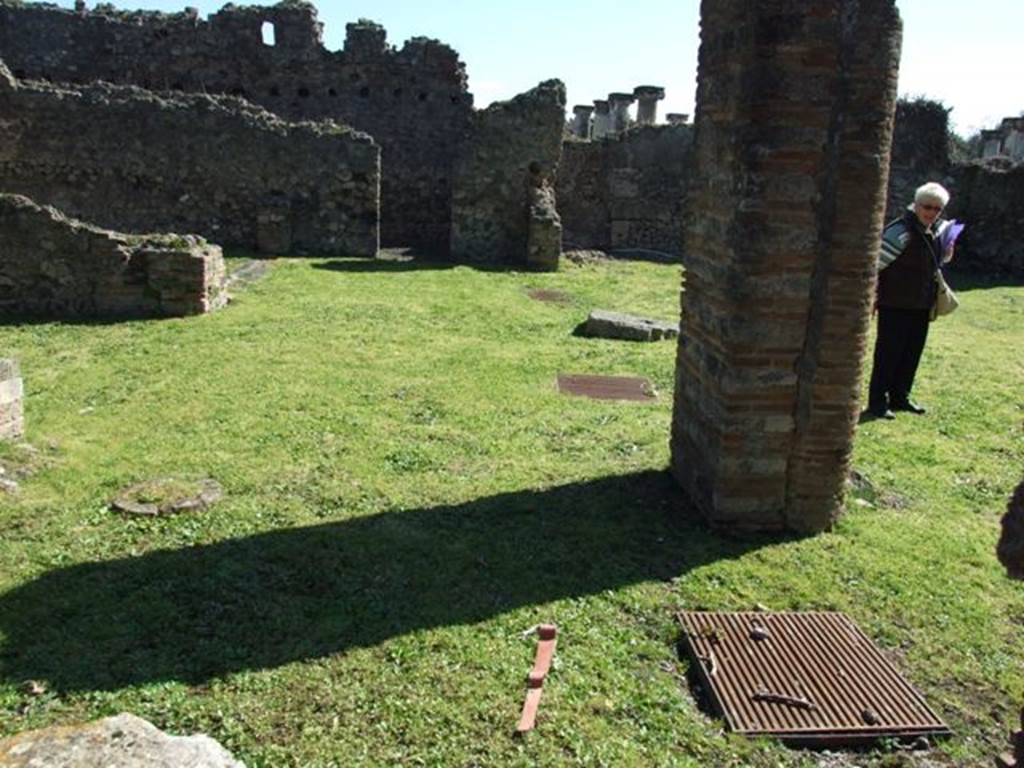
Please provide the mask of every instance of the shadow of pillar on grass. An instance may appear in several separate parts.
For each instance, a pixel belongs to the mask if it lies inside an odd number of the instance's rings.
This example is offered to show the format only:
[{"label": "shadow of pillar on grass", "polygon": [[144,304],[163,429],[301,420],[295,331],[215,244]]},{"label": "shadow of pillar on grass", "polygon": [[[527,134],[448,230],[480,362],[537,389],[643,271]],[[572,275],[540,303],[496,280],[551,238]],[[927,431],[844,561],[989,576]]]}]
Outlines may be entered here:
[{"label": "shadow of pillar on grass", "polygon": [[713,535],[681,510],[678,492],[668,473],[649,471],[535,491],[512,492],[457,505],[385,513],[331,524],[273,531],[239,539],[54,570],[0,597],[0,674],[9,681],[44,680],[55,690],[97,690],[167,680],[197,683],[231,672],[272,667],[372,645],[419,629],[478,622],[515,608],[601,592],[651,580],[666,580],[711,561],[736,557],[768,540],[730,540]]}]

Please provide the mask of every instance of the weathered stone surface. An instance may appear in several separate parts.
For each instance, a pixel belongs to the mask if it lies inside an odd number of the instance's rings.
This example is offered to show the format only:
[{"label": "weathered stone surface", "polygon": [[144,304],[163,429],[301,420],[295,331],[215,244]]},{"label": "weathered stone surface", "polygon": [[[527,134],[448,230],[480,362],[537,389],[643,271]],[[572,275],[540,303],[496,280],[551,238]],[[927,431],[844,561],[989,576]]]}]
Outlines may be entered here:
[{"label": "weathered stone surface", "polygon": [[[384,245],[410,245],[429,250],[448,251],[452,169],[470,127],[473,99],[468,91],[465,67],[454,50],[439,41],[417,36],[398,48],[387,45],[384,28],[365,20],[349,24],[343,51],[328,51],[322,44],[322,26],[312,3],[291,0],[261,7],[228,4],[205,20],[190,12],[172,13],[116,10],[106,3],[80,13],[51,5],[0,0],[0,51],[17,77],[81,83],[99,80],[163,91],[181,91],[240,96],[292,121],[333,119],[370,134],[383,150],[385,160],[380,178],[381,234]],[[266,162],[270,153],[254,153],[236,145],[231,155],[240,163],[246,151],[254,164]],[[275,45],[265,45],[260,32],[264,21],[274,25]],[[324,170],[345,167],[330,152],[324,156]],[[301,138],[294,133],[282,140],[290,145]],[[357,183],[361,169],[352,168]]]},{"label": "weathered stone surface", "polygon": [[[192,231],[223,244],[291,253],[309,252],[374,256],[378,247],[379,174],[380,148],[366,135],[332,122],[292,124],[237,98],[179,94],[156,94],[133,87],[101,84],[76,87],[21,80],[14,88],[0,89],[0,191],[19,193],[101,226],[126,231]],[[0,30],[11,17],[12,10],[0,4]]]},{"label": "weathered stone surface", "polygon": [[213,739],[205,735],[181,736],[167,735],[148,722],[134,715],[125,713],[83,725],[58,726],[22,733],[0,742],[0,765],[4,768],[35,768],[39,766],[59,766],[63,768],[211,768],[244,768],[244,764],[237,760]]},{"label": "weathered stone surface", "polygon": [[225,303],[225,270],[221,249],[194,235],[128,235],[102,229],[67,217],[53,207],[38,205],[24,196],[0,193],[0,314],[44,316],[53,318],[192,315],[211,311]]},{"label": "weathered stone surface", "polygon": [[549,203],[560,157],[564,122],[565,88],[559,80],[543,82],[530,91],[476,113],[470,142],[457,163],[453,185],[451,254],[457,261],[487,261],[519,265],[552,262],[552,242],[558,221]]},{"label": "weathered stone surface", "polygon": [[600,141],[565,141],[557,182],[557,200],[564,228],[563,240],[567,248],[643,248],[678,256],[681,252],[682,223],[692,148],[692,127],[687,125],[641,126]]},{"label": "weathered stone surface", "polygon": [[1001,272],[1024,276],[1024,240],[1021,236],[1021,211],[1024,211],[1024,163],[1012,164],[990,159],[954,166],[951,203],[947,215],[963,221],[968,224],[957,244],[954,265],[986,272]]},{"label": "weathered stone surface", "polygon": [[1007,506],[1007,511],[1002,519],[1002,530],[997,549],[998,556],[1010,576],[1017,579],[1024,579],[1024,479],[1016,488]]},{"label": "weathered stone surface", "polygon": [[579,333],[584,336],[647,342],[678,337],[679,328],[677,324],[631,315],[602,310],[593,310],[579,329]]},{"label": "weathered stone surface", "polygon": [[23,382],[18,361],[8,358],[2,358],[0,362],[0,439],[7,440],[20,438],[24,433],[23,396],[24,398]]},{"label": "weathered stone surface", "polygon": [[672,437],[672,471],[700,511],[716,526],[736,530],[820,531],[830,526],[840,513],[860,395],[859,378],[865,350],[875,268],[885,203],[885,186],[895,104],[901,25],[893,0],[845,0],[841,3],[721,0],[703,3],[693,175],[690,181],[684,256],[686,279],[677,362]]}]

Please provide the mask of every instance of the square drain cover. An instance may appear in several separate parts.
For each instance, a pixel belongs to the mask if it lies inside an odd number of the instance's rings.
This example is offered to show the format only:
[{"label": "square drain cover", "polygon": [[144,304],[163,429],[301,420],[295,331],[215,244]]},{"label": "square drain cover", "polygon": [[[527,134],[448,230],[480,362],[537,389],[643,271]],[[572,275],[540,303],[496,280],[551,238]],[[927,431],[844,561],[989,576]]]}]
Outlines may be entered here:
[{"label": "square drain cover", "polygon": [[560,392],[589,397],[595,399],[607,399],[641,401],[649,401],[657,398],[653,388],[647,379],[636,377],[624,377],[593,375],[573,375],[559,374],[557,379]]},{"label": "square drain cover", "polygon": [[685,612],[678,614],[683,630],[683,643],[700,680],[719,714],[733,731],[751,736],[776,736],[789,743],[805,746],[852,744],[888,737],[949,736],[949,728],[928,706],[919,692],[903,677],[872,642],[845,614],[826,612],[788,613],[746,612],[729,613]]},{"label": "square drain cover", "polygon": [[570,295],[562,291],[554,289],[532,289],[528,291],[528,296],[532,299],[539,301],[552,303],[567,304],[571,303],[572,299]]}]

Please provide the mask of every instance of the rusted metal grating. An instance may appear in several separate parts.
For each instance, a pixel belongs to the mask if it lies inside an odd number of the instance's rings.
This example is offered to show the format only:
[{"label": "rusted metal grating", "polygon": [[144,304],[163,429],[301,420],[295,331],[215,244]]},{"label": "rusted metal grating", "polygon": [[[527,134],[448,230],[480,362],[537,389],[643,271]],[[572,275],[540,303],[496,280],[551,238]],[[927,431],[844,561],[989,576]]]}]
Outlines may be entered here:
[{"label": "rusted metal grating", "polygon": [[532,299],[539,301],[546,302],[564,304],[569,304],[572,300],[570,295],[562,291],[554,289],[532,289],[528,291],[528,296]]},{"label": "rusted metal grating", "polygon": [[811,746],[856,743],[884,737],[909,738],[950,734],[948,726],[930,709],[922,697],[851,620],[839,613],[823,612],[793,613],[743,612],[730,613],[680,612],[685,647],[714,706],[732,731],[752,736],[774,735],[789,743]]},{"label": "rusted metal grating", "polygon": [[558,387],[561,392],[598,399],[609,399],[639,401],[649,401],[657,398],[653,388],[647,379],[636,377],[623,377],[596,375],[574,375],[558,374]]}]

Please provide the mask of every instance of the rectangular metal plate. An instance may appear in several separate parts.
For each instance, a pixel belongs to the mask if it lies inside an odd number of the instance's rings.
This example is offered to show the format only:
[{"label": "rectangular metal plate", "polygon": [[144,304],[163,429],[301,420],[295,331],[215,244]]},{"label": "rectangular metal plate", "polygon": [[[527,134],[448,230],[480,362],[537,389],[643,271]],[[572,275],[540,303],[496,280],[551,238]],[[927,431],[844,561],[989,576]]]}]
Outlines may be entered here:
[{"label": "rectangular metal plate", "polygon": [[558,374],[558,387],[561,392],[598,399],[608,399],[638,401],[649,401],[655,399],[656,395],[649,381],[643,378],[593,375],[574,375]]},{"label": "rectangular metal plate", "polygon": [[802,745],[850,744],[886,737],[949,736],[950,730],[864,633],[844,614],[828,612],[786,613],[752,612],[719,613],[705,612],[682,612],[678,616],[683,628],[683,644],[712,703],[731,730],[752,736],[768,735]]}]

